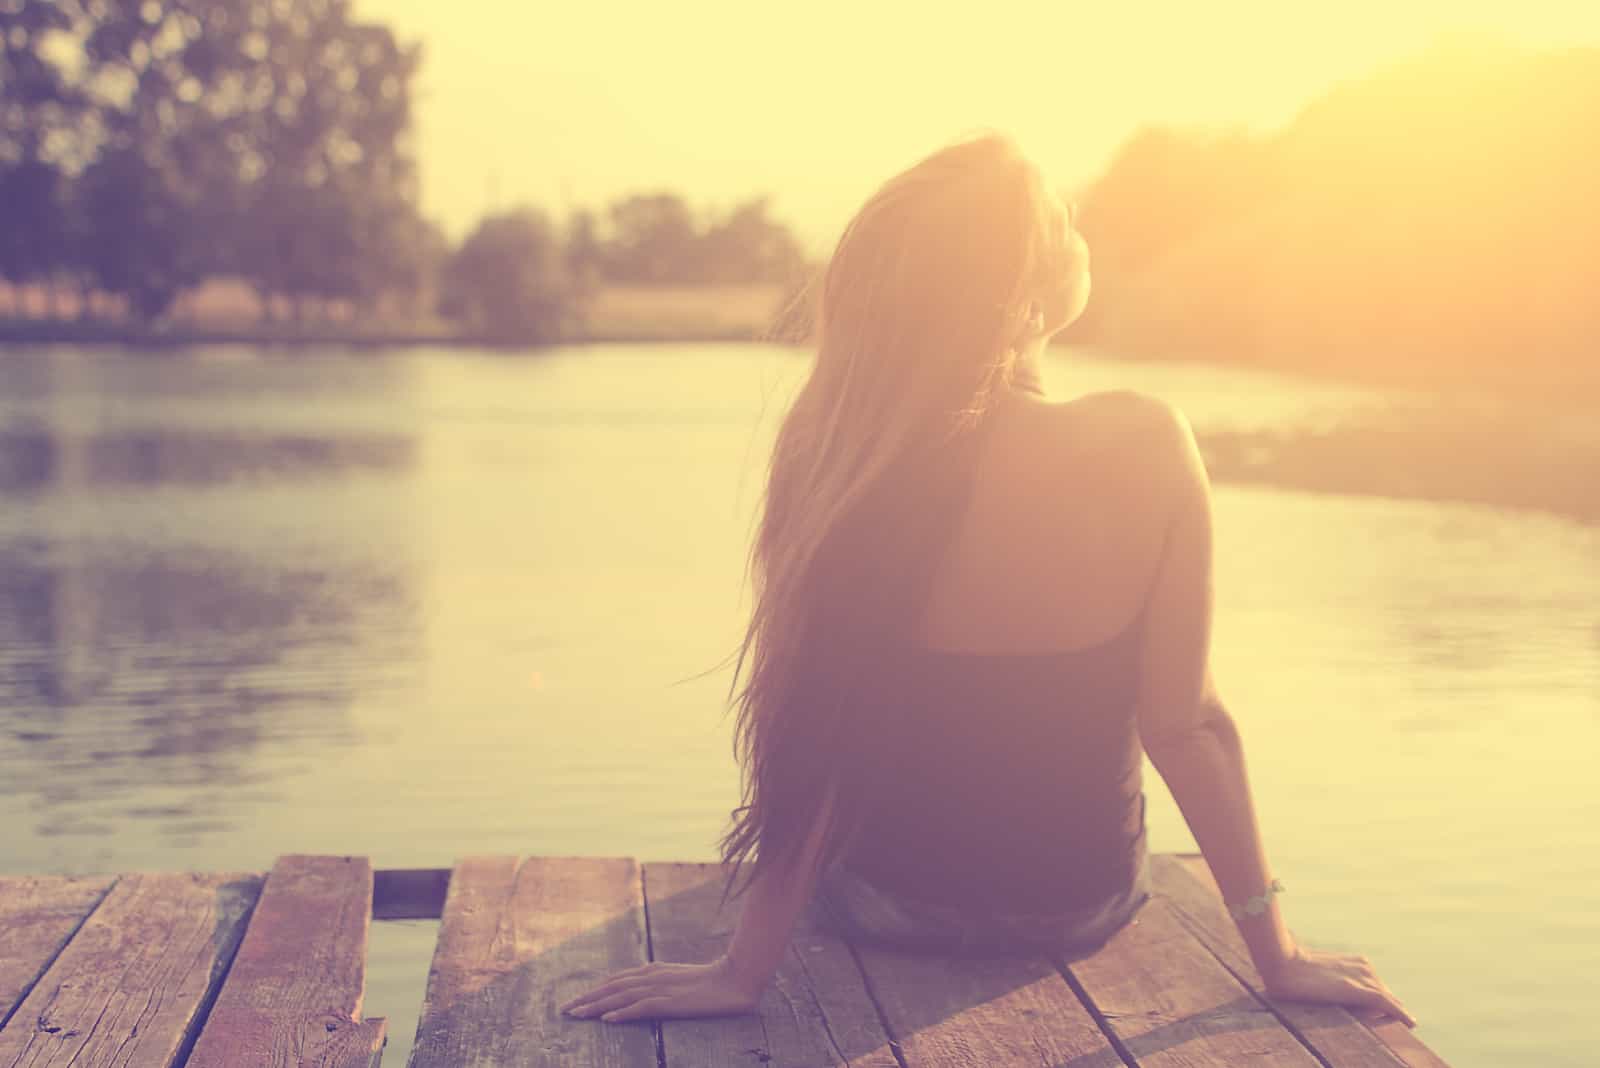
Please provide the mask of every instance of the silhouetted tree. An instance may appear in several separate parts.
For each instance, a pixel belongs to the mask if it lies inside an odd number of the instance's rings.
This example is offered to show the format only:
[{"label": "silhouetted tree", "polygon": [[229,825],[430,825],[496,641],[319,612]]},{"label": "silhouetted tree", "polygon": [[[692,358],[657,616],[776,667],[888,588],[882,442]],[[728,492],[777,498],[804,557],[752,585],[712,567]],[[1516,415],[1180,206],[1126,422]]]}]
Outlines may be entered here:
[{"label": "silhouetted tree", "polygon": [[413,266],[396,254],[419,241],[415,168],[409,148],[410,86],[421,56],[384,26],[357,21],[348,0],[8,0],[0,5],[0,187],[12,195],[0,200],[0,272],[17,281],[69,273],[115,288],[140,315],[159,317],[180,289],[210,274],[229,271],[255,281],[265,294],[369,304],[390,287],[418,290]]},{"label": "silhouetted tree", "polygon": [[703,280],[722,282],[791,282],[803,264],[804,257],[798,241],[786,227],[768,216],[768,198],[760,197],[739,205],[707,229],[700,239],[699,261]]},{"label": "silhouetted tree", "polygon": [[153,321],[165,315],[182,291],[204,276],[204,252],[195,238],[185,205],[162,173],[132,148],[118,148],[99,157],[83,174],[76,188],[78,218],[82,221],[81,239],[89,246],[79,254],[93,280],[106,291],[125,296],[132,311],[144,321]]},{"label": "silhouetted tree", "polygon": [[666,283],[693,280],[698,272],[698,228],[691,209],[680,195],[662,192],[629,196],[614,202],[609,209],[611,235],[605,250],[606,274],[611,280],[638,283]]},{"label": "silhouetted tree", "polygon": [[454,254],[445,271],[443,308],[464,326],[488,338],[503,342],[541,342],[556,339],[561,333],[579,295],[574,290],[564,260],[563,249],[553,226],[542,212],[526,208],[485,218]]},{"label": "silhouetted tree", "polygon": [[8,165],[0,165],[0,276],[17,285],[50,280],[67,263],[66,220],[63,203],[64,183],[59,169],[51,163],[36,159],[27,159]]},{"label": "silhouetted tree", "polygon": [[595,216],[591,211],[581,209],[572,213],[566,223],[564,243],[564,260],[572,301],[571,326],[582,329],[588,325],[588,310],[594,297],[600,292],[605,278],[605,249],[600,237]]},{"label": "silhouetted tree", "polygon": [[67,65],[47,47],[70,29],[75,6],[50,0],[12,0],[0,6],[0,276],[14,284],[53,283],[55,274],[69,266],[64,169],[76,156],[75,136],[85,101],[69,80]]},{"label": "silhouetted tree", "polygon": [[804,260],[799,243],[787,227],[768,216],[768,199],[761,196],[738,205],[721,217],[702,223],[682,197],[668,192],[630,195],[614,201],[607,211],[609,227],[605,237],[597,239],[592,217],[575,218],[568,237],[570,259],[595,262],[608,280],[627,283],[668,284],[790,282]]},{"label": "silhouetted tree", "polygon": [[1439,381],[1450,377],[1600,381],[1600,307],[1591,290],[1600,270],[1600,218],[1591,205],[1600,177],[1600,50],[1585,48],[1552,54],[1452,42],[1330,91],[1274,136],[1221,138],[1148,130],[1131,140],[1085,198],[1083,224],[1094,255],[1095,297],[1079,333],[1115,350],[1263,362],[1278,367]]},{"label": "silhouetted tree", "polygon": [[406,232],[415,226],[416,176],[408,141],[410,119],[409,86],[421,59],[418,48],[402,46],[387,27],[352,22],[346,0],[291,0],[287,13],[266,21],[258,44],[247,37],[245,45],[263,56],[253,76],[262,86],[253,105],[240,115],[244,210],[239,267],[264,293],[292,298],[329,297],[368,301],[403,278],[389,276],[394,263],[389,254],[408,243]]}]

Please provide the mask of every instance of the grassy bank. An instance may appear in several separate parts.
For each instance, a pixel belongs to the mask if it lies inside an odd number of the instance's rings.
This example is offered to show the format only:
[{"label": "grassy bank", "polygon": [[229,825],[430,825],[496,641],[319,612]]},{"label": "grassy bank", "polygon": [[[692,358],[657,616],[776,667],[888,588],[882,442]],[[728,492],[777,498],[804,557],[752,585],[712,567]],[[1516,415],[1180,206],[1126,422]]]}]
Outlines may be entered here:
[{"label": "grassy bank", "polygon": [[1326,430],[1252,431],[1248,432],[1196,430],[1209,473],[1219,483],[1253,484],[1316,492],[1469,503],[1550,513],[1590,523],[1600,522],[1600,432],[1580,405],[1552,406],[1509,401],[1490,406],[1442,401],[1428,407],[1397,405]]}]

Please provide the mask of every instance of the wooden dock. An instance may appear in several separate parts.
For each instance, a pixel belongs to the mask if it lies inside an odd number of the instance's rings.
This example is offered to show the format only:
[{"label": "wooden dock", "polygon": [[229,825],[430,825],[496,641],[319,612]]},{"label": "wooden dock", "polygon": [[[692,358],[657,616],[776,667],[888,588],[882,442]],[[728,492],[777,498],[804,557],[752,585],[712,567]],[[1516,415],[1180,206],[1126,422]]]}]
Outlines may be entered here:
[{"label": "wooden dock", "polygon": [[100,877],[0,877],[0,1068],[238,1068],[305,1065],[370,1068],[381,1063],[386,1023],[361,1017],[367,937],[371,919],[442,919],[410,1065],[414,1068],[592,1066],[692,1068],[854,1066],[877,1068],[1108,1068],[1169,1065],[1441,1068],[1444,1063],[1397,1021],[1359,1018],[1340,1008],[1269,1002],[1198,855],[1152,856],[1155,897],[1095,955],[1079,959],[962,959],[895,953],[802,930],[756,1015],[621,1025],[562,1017],[557,1006],[611,972],[649,960],[709,960],[724,948],[737,908],[718,914],[719,867],[603,858],[473,858],[452,869],[377,871],[362,857],[283,857],[268,873],[134,874]]}]

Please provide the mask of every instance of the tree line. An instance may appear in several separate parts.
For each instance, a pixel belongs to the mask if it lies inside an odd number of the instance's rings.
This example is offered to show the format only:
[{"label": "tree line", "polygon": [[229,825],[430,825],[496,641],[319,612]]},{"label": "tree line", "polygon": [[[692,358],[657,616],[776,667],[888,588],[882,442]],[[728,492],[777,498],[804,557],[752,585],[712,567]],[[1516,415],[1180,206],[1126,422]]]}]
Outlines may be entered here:
[{"label": "tree line", "polygon": [[575,211],[560,225],[538,208],[526,207],[485,217],[442,265],[439,309],[475,333],[494,339],[541,339],[581,326],[590,300],[603,283],[694,285],[755,282],[795,286],[808,270],[802,248],[788,227],[770,216],[767,197],[752,198],[723,213],[697,213],[679,194],[655,191],[616,198],[602,214],[586,209]]},{"label": "tree line", "polygon": [[1592,206],[1600,181],[1600,50],[1535,51],[1460,41],[1445,43],[1325,94],[1281,131],[1265,136],[1150,127],[1129,140],[1083,197],[1082,226],[1094,256],[1095,295],[1074,336],[1122,353],[1251,363],[1279,368],[1434,383],[1454,379],[1600,383],[1600,305],[1592,291],[1600,272],[1600,214]]},{"label": "tree line", "polygon": [[229,276],[249,283],[269,318],[282,309],[298,318],[334,303],[376,314],[385,303],[418,316],[442,309],[470,329],[502,337],[535,340],[552,335],[604,279],[648,283],[787,280],[801,260],[798,244],[761,197],[704,219],[673,193],[649,193],[619,198],[602,214],[581,210],[560,224],[533,208],[487,217],[457,248],[419,211],[417,170],[411,138],[413,84],[422,59],[419,45],[400,41],[387,26],[357,19],[348,0],[5,0],[0,3],[0,275],[11,287],[73,292],[80,315],[107,312],[101,294],[113,297],[111,313],[150,325],[168,315],[178,297],[207,279]]},{"label": "tree line", "polygon": [[[420,213],[410,121],[420,48],[353,14],[349,0],[0,0],[0,277],[12,285],[79,292],[78,308],[106,312],[94,295],[113,295],[112,315],[160,323],[179,296],[209,278],[238,277],[255,289],[267,317],[339,306],[367,315],[446,316],[471,333],[510,341],[561,337],[603,284],[779,283],[793,291],[811,271],[794,236],[759,196],[721,212],[698,212],[672,191],[642,191],[560,219],[533,207],[490,214],[456,245]],[[1094,255],[1095,297],[1071,337],[1116,351],[1386,376],[1600,378],[1600,305],[1590,290],[1600,271],[1600,216],[1590,204],[1600,181],[1600,49],[1553,52],[1448,44],[1332,90],[1279,132],[1263,135],[1154,128],[1137,131],[1083,195],[1082,225]],[[800,321],[780,327],[784,337],[804,334]]]},{"label": "tree line", "polygon": [[416,290],[419,252],[437,237],[416,211],[417,172],[408,141],[412,85],[421,54],[380,25],[355,21],[346,0],[10,0],[0,9],[0,271],[9,282],[114,293],[138,319],[158,320],[184,290],[211,276],[232,275],[249,281],[267,300],[341,299],[369,303],[385,292]]}]

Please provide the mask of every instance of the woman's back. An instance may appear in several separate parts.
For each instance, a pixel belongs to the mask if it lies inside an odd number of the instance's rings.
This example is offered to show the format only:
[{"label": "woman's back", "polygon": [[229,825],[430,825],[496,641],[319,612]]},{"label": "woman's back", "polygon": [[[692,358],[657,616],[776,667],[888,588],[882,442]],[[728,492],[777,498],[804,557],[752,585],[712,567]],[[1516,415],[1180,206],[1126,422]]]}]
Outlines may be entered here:
[{"label": "woman's back", "polygon": [[1171,502],[1162,497],[1163,471],[1173,460],[1151,448],[1161,403],[1132,392],[1097,393],[1056,404],[1028,390],[1019,388],[1004,399],[978,449],[965,509],[952,526],[944,558],[935,571],[918,635],[929,648],[981,653],[1050,653],[1090,648],[1120,634],[1140,610],[1158,564]]},{"label": "woman's back", "polygon": [[[849,696],[874,708],[862,721],[888,726],[874,736],[856,737],[864,824],[844,859],[846,869],[904,898],[977,909],[1043,912],[1088,908],[1127,892],[1143,860],[1143,801],[1135,710],[1144,600],[1160,549],[1160,511],[1138,442],[1148,440],[1150,402],[1133,394],[1099,394],[1061,405],[1020,389],[1006,396],[982,431],[935,461],[937,469],[885,488],[876,526],[855,548],[901,569],[901,588],[844,586],[841,599],[860,612],[871,597],[907,602],[910,616],[871,643],[872,668],[857,677]],[[922,537],[902,536],[913,525]]]}]

